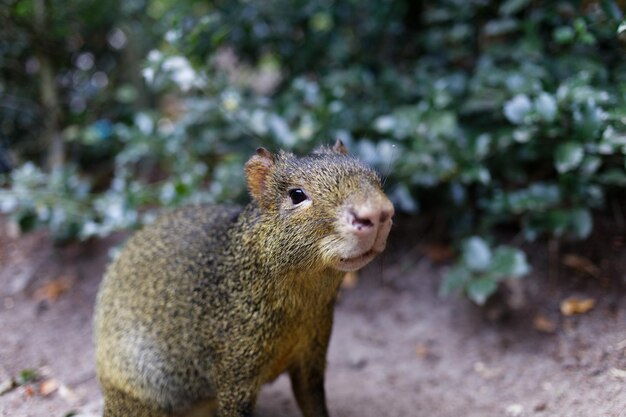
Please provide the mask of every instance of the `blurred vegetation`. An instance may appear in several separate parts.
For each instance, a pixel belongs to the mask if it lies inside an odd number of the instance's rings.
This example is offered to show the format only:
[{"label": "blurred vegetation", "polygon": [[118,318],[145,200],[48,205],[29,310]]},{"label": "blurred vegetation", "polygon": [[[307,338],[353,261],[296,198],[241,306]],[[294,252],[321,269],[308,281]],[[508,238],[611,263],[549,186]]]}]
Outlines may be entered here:
[{"label": "blurred vegetation", "polygon": [[593,210],[603,209],[611,198],[623,198],[626,181],[626,26],[624,1],[437,0],[432,2],[377,0],[273,0],[261,1],[131,0],[96,3],[79,0],[0,0],[0,170],[5,172],[0,185],[0,212],[10,213],[23,230],[45,225],[60,241],[106,235],[154,219],[155,208],[193,202],[246,201],[242,165],[257,145],[303,152],[341,137],[355,154],[381,171],[397,209],[410,213],[435,212],[449,227],[449,237],[460,244],[462,258],[445,280],[442,292],[461,288],[477,303],[483,303],[503,278],[524,275],[529,269],[520,250],[487,245],[497,225],[516,227],[528,241],[546,237],[585,239],[593,229]]}]

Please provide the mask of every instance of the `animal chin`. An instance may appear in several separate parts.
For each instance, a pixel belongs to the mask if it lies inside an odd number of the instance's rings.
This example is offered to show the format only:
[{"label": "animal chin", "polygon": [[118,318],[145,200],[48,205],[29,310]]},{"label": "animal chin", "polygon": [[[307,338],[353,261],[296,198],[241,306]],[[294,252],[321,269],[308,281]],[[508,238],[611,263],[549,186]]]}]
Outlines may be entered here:
[{"label": "animal chin", "polygon": [[359,269],[364,266],[368,263],[376,256],[378,252],[373,249],[371,249],[359,255],[354,257],[344,258],[340,258],[335,268],[342,271],[353,271]]}]

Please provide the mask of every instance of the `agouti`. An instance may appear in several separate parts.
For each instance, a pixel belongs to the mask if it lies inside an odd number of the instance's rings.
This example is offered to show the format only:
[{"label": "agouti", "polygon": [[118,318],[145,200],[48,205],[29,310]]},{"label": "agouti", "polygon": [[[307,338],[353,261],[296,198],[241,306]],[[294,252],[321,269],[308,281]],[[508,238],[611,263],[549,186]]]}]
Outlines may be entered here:
[{"label": "agouti", "polygon": [[185,207],[167,215],[133,236],[108,270],[99,290],[95,313],[95,330],[97,374],[105,396],[104,417],[143,417],[186,416],[202,404],[214,407],[220,417],[251,417],[260,386],[288,371],[297,403],[305,417],[327,417],[324,386],[326,354],[332,327],[334,302],[344,273],[362,268],[384,249],[394,213],[393,206],[383,192],[378,174],[350,155],[338,140],[334,147],[321,147],[304,158],[285,152],[274,154],[260,147],[245,165],[247,184],[252,200],[245,208],[213,205]]}]

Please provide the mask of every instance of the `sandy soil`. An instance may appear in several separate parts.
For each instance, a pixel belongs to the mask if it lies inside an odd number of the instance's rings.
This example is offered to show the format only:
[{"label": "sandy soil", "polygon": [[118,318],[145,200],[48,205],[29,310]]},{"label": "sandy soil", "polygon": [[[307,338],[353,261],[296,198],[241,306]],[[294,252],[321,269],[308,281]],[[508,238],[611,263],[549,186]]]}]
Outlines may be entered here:
[{"label": "sandy soil", "polygon": [[[554,417],[626,417],[626,299],[623,287],[585,276],[580,270],[562,269],[558,279],[549,279],[542,249],[536,250],[534,273],[487,309],[480,309],[460,298],[441,299],[436,295],[443,267],[433,265],[420,246],[406,238],[391,243],[390,254],[361,271],[355,287],[343,290],[337,307],[327,375],[327,394],[330,411],[334,417],[514,417],[531,416]],[[42,232],[12,239],[5,225],[0,228],[0,389],[0,416],[36,417],[99,416],[102,402],[94,372],[91,321],[93,303],[111,245],[122,241],[122,237],[59,248],[52,247]],[[257,406],[257,417],[299,417],[286,379],[282,377],[262,391]],[[593,310],[567,318],[559,312],[559,303],[568,296],[591,297],[597,302]],[[9,389],[6,385],[24,370],[33,368],[42,376],[39,381]],[[611,256],[626,260],[626,249],[619,247]],[[609,282],[624,282],[625,271]]]}]

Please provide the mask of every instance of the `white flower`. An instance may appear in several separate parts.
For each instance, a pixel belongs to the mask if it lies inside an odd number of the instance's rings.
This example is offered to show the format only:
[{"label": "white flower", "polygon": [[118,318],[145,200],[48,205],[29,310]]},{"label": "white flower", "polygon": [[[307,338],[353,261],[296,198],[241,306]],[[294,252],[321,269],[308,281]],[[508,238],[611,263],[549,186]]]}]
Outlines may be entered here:
[{"label": "white flower", "polygon": [[240,97],[238,93],[233,91],[227,91],[222,94],[222,105],[225,110],[229,112],[233,112],[239,108],[240,101]]},{"label": "white flower", "polygon": [[191,89],[196,83],[197,75],[188,60],[181,56],[174,56],[166,59],[163,63],[163,69],[170,73],[172,81],[173,81],[185,92]]},{"label": "white flower", "polygon": [[154,63],[159,62],[162,58],[162,54],[160,51],[156,50],[151,50],[148,54],[148,56],[147,57],[149,62]]}]

